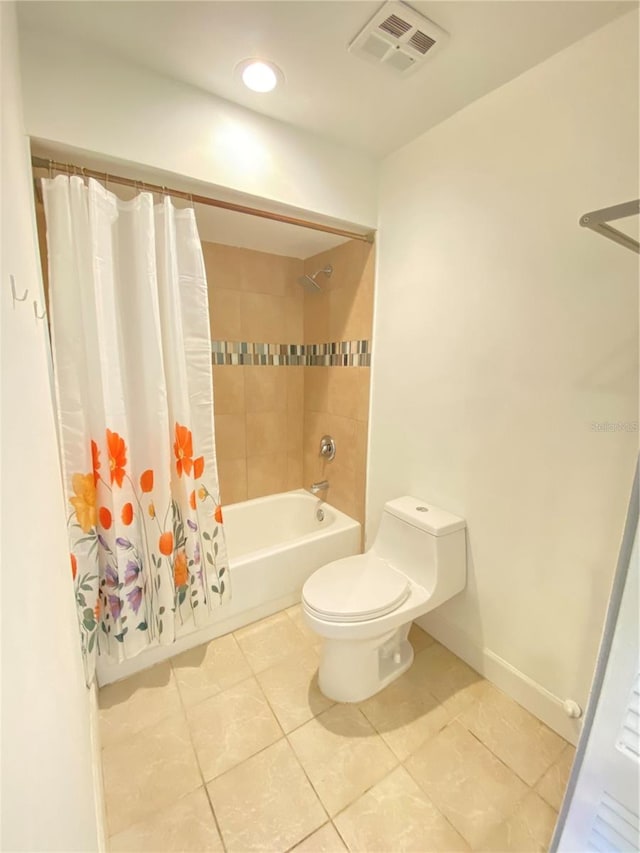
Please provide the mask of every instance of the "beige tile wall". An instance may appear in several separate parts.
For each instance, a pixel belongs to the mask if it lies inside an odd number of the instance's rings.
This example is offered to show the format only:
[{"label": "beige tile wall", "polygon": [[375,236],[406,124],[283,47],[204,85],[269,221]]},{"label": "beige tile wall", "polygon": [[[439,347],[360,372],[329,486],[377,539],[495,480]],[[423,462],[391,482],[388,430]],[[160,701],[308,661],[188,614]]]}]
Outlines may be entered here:
[{"label": "beige tile wall", "polygon": [[[215,429],[222,502],[226,504],[309,485],[318,479],[329,479],[331,486],[323,498],[363,523],[369,392],[369,368],[330,367],[214,366]],[[371,338],[373,294],[374,254],[372,245],[352,241],[304,261],[205,241],[202,245],[209,289],[212,339],[275,343],[310,343]],[[330,279],[319,275],[321,290],[310,294],[296,282],[303,273],[313,273],[329,263],[335,268]],[[339,450],[335,461],[326,464],[318,454],[320,438],[327,432],[335,437]],[[43,209],[38,204],[37,219],[43,269],[46,285],[46,245]]]},{"label": "beige tile wall", "polygon": [[[216,442],[222,501],[227,504],[302,486],[303,367],[239,366],[214,366],[214,389]],[[212,243],[202,242],[209,289],[212,338],[218,340],[278,343],[301,343],[303,339],[303,290],[297,282],[304,269],[301,260]]]},{"label": "beige tile wall", "polygon": [[303,290],[296,281],[303,271],[303,260],[207,242],[202,244],[209,289],[212,338],[219,340],[279,343],[301,343],[303,339]]},{"label": "beige tile wall", "polygon": [[[304,367],[304,398],[303,463],[304,485],[308,488],[311,482],[327,479],[331,486],[323,497],[331,504],[363,523],[365,489],[370,375],[368,367]],[[305,273],[312,274],[330,262],[335,270],[329,279],[322,275],[317,278],[322,290],[315,292],[304,291],[304,343],[310,343],[362,339],[370,340],[372,332],[374,265],[374,250],[372,245],[356,241],[351,241],[336,248],[307,259],[304,263]],[[333,435],[337,445],[336,459],[327,463],[319,454],[320,438],[325,434]]]}]

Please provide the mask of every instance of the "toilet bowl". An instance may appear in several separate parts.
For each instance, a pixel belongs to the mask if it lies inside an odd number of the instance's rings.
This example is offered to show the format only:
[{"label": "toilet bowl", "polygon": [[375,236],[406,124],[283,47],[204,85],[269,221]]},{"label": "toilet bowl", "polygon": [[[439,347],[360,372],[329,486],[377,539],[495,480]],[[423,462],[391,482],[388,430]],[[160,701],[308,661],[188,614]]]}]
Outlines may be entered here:
[{"label": "toilet bowl", "polygon": [[337,560],[318,569],[305,583],[302,593],[302,607],[306,622],[323,640],[319,673],[319,687],[327,697],[340,702],[362,701],[385,687],[409,668],[413,660],[413,650],[407,638],[412,621],[431,610],[464,589],[466,581],[466,520],[410,496],[404,496],[385,503],[381,522],[374,544],[366,553]]}]

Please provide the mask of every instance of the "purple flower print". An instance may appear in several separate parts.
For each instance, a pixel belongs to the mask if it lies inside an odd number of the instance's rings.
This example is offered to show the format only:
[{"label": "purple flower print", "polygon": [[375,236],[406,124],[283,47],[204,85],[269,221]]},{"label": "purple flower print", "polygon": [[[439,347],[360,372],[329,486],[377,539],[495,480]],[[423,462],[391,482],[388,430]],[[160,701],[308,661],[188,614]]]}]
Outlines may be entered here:
[{"label": "purple flower print", "polygon": [[105,578],[107,587],[113,589],[117,588],[118,582],[118,577],[117,573],[115,569],[111,564],[107,564],[105,571]]},{"label": "purple flower print", "polygon": [[134,560],[129,560],[126,566],[124,578],[124,582],[127,586],[132,583],[136,580],[141,569],[140,565]]},{"label": "purple flower print", "polygon": [[122,537],[117,537],[116,542],[117,546],[124,549],[130,549],[132,546],[131,542],[127,539]]},{"label": "purple flower print", "polygon": [[108,601],[109,609],[113,619],[116,620],[120,618],[122,607],[122,602],[118,596],[112,595],[108,595]]},{"label": "purple flower print", "polygon": [[195,565],[199,565],[201,557],[200,547],[200,543],[196,542],[193,553],[193,557],[194,563]]},{"label": "purple flower print", "polygon": [[192,531],[197,531],[197,524],[192,521],[191,519],[187,519],[187,524]]},{"label": "purple flower print", "polygon": [[131,607],[135,614],[137,614],[141,604],[142,600],[142,588],[138,586],[127,593],[127,599]]}]

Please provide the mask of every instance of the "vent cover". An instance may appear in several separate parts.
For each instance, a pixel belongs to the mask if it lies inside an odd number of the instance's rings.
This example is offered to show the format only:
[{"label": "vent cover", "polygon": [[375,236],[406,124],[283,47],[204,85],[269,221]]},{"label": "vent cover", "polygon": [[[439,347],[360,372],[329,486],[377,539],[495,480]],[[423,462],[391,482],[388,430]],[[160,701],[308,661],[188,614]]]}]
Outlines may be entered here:
[{"label": "vent cover", "polygon": [[626,711],[622,728],[616,746],[622,752],[640,762],[640,672],[636,677]]},{"label": "vent cover", "polygon": [[385,67],[392,72],[402,76],[407,76],[415,70],[442,45],[447,35],[442,29],[404,3],[392,0],[384,5],[359,33],[349,46],[349,51],[369,61]]},{"label": "vent cover", "polygon": [[598,806],[594,821],[586,845],[588,851],[595,853],[628,853],[637,849],[639,827],[638,814],[629,810],[617,799],[605,791]]}]

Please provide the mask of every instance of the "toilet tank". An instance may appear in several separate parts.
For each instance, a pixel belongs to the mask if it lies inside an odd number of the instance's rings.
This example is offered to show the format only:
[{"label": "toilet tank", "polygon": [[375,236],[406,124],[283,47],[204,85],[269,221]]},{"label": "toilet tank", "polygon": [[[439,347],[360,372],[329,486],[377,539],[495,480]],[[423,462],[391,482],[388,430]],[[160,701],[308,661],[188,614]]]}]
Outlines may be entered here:
[{"label": "toilet tank", "polygon": [[462,590],[466,583],[466,523],[464,519],[411,496],[404,496],[390,501],[385,504],[381,522],[372,550],[391,565],[428,591],[435,598],[434,607],[441,596],[443,601]]}]

